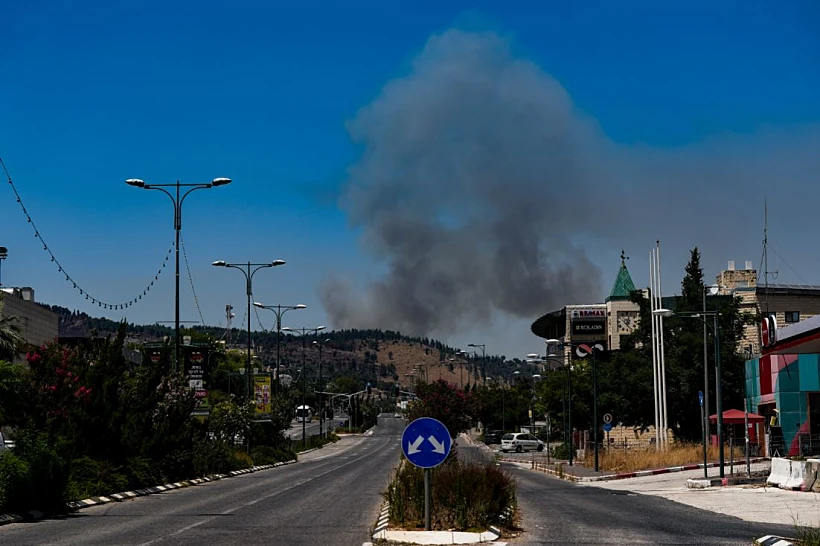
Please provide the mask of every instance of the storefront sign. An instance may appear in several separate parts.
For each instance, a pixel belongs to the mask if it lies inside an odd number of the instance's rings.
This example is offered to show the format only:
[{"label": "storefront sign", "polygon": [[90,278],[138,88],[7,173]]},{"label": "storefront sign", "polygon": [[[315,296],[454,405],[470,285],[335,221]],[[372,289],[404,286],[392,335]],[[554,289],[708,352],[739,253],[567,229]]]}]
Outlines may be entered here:
[{"label": "storefront sign", "polygon": [[572,324],[572,336],[584,336],[593,335],[598,336],[606,333],[606,320],[586,320],[584,321],[574,321]]},{"label": "storefront sign", "polygon": [[574,321],[574,319],[585,319],[606,318],[607,312],[605,308],[588,308],[586,309],[571,309],[571,317]]}]

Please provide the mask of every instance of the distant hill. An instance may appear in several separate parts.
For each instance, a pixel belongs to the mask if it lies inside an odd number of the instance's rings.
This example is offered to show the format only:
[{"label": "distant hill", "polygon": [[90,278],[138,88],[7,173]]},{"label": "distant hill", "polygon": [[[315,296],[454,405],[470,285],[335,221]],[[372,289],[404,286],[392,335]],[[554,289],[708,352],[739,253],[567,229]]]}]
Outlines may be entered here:
[{"label": "distant hill", "polygon": [[[459,385],[473,384],[481,381],[482,358],[467,358],[457,353],[457,349],[428,338],[405,336],[395,331],[369,330],[337,330],[306,337],[304,346],[305,364],[311,374],[316,375],[319,363],[319,347],[312,342],[324,341],[322,356],[323,374],[327,377],[347,376],[365,382],[399,383],[407,386],[417,379],[435,380],[440,379]],[[83,312],[73,311],[63,307],[39,304],[59,315],[59,338],[106,337],[117,332],[120,323],[108,319],[92,317]],[[183,329],[182,335],[189,335],[195,339],[209,336],[213,339],[225,341],[227,350],[246,352],[247,331],[207,326],[195,326]],[[302,364],[303,344],[299,337],[283,333],[281,338],[280,357],[282,372],[297,376]],[[276,365],[276,332],[251,332],[253,353],[260,367]],[[129,323],[126,330],[129,340],[137,342],[158,342],[173,337],[174,328],[163,325],[140,325]],[[487,376],[511,379],[513,370],[525,370],[529,365],[516,359],[508,362],[505,357],[487,355]]]}]

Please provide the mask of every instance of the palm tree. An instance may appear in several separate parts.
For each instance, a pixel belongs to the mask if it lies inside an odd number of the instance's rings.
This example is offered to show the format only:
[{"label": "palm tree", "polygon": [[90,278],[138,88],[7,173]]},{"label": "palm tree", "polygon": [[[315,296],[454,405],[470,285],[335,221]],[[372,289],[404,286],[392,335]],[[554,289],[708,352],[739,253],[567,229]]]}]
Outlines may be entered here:
[{"label": "palm tree", "polygon": [[16,316],[3,316],[3,312],[4,303],[0,298],[0,360],[6,360],[11,361],[19,353],[25,342],[22,336],[18,325]]}]

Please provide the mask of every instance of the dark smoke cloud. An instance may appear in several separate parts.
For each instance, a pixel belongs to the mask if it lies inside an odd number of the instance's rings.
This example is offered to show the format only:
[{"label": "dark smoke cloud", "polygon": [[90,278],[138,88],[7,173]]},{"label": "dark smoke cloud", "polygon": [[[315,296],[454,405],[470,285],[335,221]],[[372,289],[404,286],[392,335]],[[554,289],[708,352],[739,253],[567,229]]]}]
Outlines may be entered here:
[{"label": "dark smoke cloud", "polygon": [[[669,210],[651,206],[653,200],[672,198],[673,206],[702,205],[704,192],[726,193],[725,176],[742,176],[753,187],[761,156],[752,163],[718,141],[701,149],[670,152],[618,146],[608,140],[593,120],[577,110],[561,85],[532,62],[514,57],[507,41],[493,33],[471,33],[454,30],[432,37],[414,61],[408,76],[388,83],[374,102],[360,111],[347,127],[352,138],[364,151],[351,169],[342,202],[352,225],[362,231],[364,247],[389,266],[383,278],[364,287],[344,278],[328,278],[320,288],[320,296],[334,327],[376,327],[398,329],[405,333],[446,335],[490,323],[498,311],[514,317],[532,318],[568,303],[598,301],[611,281],[609,271],[604,288],[600,271],[578,244],[579,238],[609,238],[615,226],[626,238],[646,230],[647,222],[668,223]],[[690,188],[675,196],[674,188]],[[726,155],[729,162],[714,159]]]}]

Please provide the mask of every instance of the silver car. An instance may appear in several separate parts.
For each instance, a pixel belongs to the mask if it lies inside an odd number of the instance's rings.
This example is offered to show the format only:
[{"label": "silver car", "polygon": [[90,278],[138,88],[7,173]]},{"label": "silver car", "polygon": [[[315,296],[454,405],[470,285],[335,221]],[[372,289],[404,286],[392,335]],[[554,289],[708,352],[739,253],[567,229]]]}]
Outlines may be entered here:
[{"label": "silver car", "polygon": [[528,433],[510,433],[504,435],[501,440],[501,451],[505,453],[509,451],[521,452],[534,450],[541,451],[544,449],[544,443],[534,436]]}]

